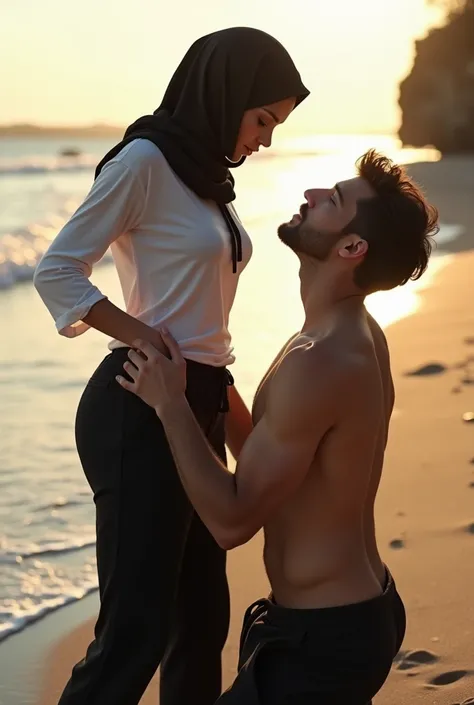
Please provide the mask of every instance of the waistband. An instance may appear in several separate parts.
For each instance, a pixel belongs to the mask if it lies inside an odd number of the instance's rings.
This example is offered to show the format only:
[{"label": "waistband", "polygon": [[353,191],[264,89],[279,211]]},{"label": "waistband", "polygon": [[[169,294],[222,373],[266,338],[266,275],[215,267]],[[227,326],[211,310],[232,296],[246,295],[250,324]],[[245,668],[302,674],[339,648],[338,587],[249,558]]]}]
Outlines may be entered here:
[{"label": "waistband", "polygon": [[299,625],[306,630],[313,626],[318,629],[333,625],[337,622],[349,624],[359,621],[364,624],[368,620],[377,619],[377,615],[387,612],[387,607],[391,607],[396,591],[395,582],[390,572],[386,566],[386,582],[382,593],[374,598],[360,602],[337,606],[320,608],[302,609],[284,607],[276,603],[272,597],[259,599],[250,606],[245,613],[244,624],[252,623],[261,616],[275,627],[296,629]]},{"label": "waistband", "polygon": [[[186,359],[186,367],[187,385],[199,384],[204,386],[208,384],[212,386],[217,385],[221,388],[221,401],[219,411],[224,413],[229,411],[229,405],[227,391],[227,387],[234,385],[234,379],[229,370],[225,367],[218,367]],[[113,366],[114,370],[117,366],[116,374],[126,374],[123,369],[123,364],[128,357],[128,353],[131,348],[122,346],[114,349],[107,355],[102,364],[109,362]]]}]

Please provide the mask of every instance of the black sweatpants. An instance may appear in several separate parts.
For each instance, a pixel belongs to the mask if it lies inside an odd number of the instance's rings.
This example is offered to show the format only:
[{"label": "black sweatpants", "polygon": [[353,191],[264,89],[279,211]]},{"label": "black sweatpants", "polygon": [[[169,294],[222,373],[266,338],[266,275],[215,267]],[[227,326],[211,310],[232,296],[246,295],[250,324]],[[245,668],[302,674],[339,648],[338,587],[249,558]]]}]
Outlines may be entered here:
[{"label": "black sweatpants", "polygon": [[287,609],[276,604],[270,599],[261,599],[249,607],[245,614],[241,637],[238,673],[233,685],[218,699],[216,705],[367,705],[380,689],[388,676],[392,663],[402,644],[406,625],[404,607],[389,571],[383,595],[360,603],[321,609]]},{"label": "black sweatpants", "polygon": [[[221,652],[227,637],[229,621],[229,595],[226,574],[226,557],[194,511],[182,487],[161,423],[153,409],[118,384],[114,377],[122,371],[129,350],[121,348],[107,356],[90,379],[79,404],[76,421],[76,442],[84,472],[93,492],[96,506],[97,558],[101,607],[93,640],[84,659],[76,665],[60,700],[60,705],[136,705],[161,662],[161,705],[212,705],[221,692]],[[200,424],[219,456],[225,461],[224,414],[230,376],[226,369],[187,362],[187,398]]]}]

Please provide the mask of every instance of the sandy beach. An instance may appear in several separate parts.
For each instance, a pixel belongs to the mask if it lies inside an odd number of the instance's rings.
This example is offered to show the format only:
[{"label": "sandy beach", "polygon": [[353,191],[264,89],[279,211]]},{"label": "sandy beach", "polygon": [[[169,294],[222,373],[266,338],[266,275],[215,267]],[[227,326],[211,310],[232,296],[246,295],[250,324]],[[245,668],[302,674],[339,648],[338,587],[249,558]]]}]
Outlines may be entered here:
[{"label": "sandy beach", "polygon": [[[396,390],[396,401],[383,479],[377,503],[378,538],[382,556],[389,565],[407,606],[408,626],[404,645],[387,683],[375,700],[376,705],[453,705],[474,703],[474,601],[471,594],[474,581],[474,423],[463,419],[463,415],[474,411],[474,310],[471,291],[474,266],[474,232],[474,160],[458,158],[431,164],[414,164],[409,169],[424,186],[430,198],[438,207],[443,222],[463,225],[466,233],[444,249],[454,254],[449,264],[437,274],[431,287],[423,292],[419,311],[387,328]],[[97,599],[94,595],[79,606],[65,608],[5,642],[0,648],[1,680],[9,685],[0,690],[0,705],[55,705],[73,664],[82,657],[91,638]],[[261,562],[261,536],[228,555],[232,603],[231,629],[224,654],[224,687],[234,678],[241,618],[245,607],[268,590]],[[157,705],[158,681],[155,677],[142,701],[142,705]]]}]

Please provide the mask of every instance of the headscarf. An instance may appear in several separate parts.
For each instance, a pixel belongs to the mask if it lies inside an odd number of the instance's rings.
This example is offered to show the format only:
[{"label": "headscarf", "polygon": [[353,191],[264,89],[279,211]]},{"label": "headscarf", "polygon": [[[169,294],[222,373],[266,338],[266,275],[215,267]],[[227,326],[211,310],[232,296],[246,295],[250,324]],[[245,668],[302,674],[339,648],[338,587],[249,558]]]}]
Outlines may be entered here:
[{"label": "headscarf", "polygon": [[241,27],[218,31],[198,39],[187,52],[174,74],[166,90],[161,104],[153,114],[141,117],[127,128],[123,140],[108,152],[96,168],[96,178],[106,163],[117,155],[126,144],[138,138],[145,138],[156,144],[173,170],[184,183],[201,198],[214,200],[220,208],[232,236],[233,270],[236,271],[236,261],[241,261],[241,248],[240,233],[226,205],[235,198],[234,180],[228,168],[239,166],[245,161],[245,157],[235,164],[228,160],[233,155],[243,114],[247,110],[271,104],[294,96],[297,105],[309,95],[288,52],[276,39],[264,32],[253,28]]}]

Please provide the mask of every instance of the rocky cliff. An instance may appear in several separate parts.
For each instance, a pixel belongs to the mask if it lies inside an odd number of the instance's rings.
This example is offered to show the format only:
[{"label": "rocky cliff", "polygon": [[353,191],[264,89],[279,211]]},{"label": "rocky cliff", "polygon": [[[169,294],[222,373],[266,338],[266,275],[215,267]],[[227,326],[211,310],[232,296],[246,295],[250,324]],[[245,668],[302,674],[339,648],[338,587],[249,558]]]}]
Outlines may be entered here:
[{"label": "rocky cliff", "polygon": [[399,103],[402,111],[402,121],[399,131],[399,137],[405,145],[420,147],[432,145],[444,153],[474,151],[474,0],[464,0],[448,13],[445,26],[432,29],[426,37],[416,42],[416,54],[412,71],[400,85]]}]

